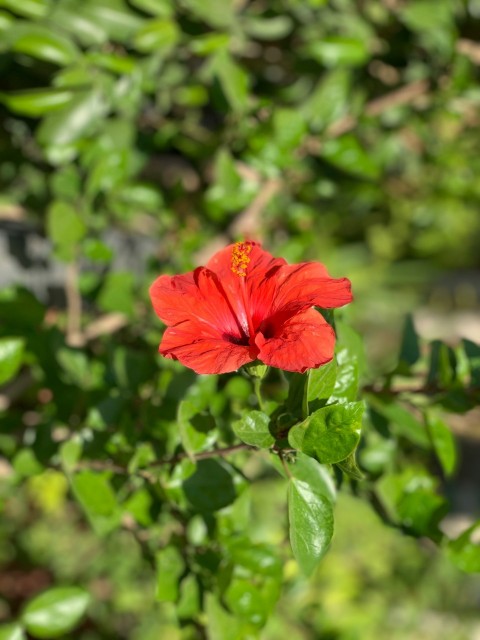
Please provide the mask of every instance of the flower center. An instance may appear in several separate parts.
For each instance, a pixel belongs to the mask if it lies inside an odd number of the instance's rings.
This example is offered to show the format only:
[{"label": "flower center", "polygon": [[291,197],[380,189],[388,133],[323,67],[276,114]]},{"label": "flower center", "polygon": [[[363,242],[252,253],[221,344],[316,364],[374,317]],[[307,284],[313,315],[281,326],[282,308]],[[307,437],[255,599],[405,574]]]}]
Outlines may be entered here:
[{"label": "flower center", "polygon": [[243,278],[246,277],[247,267],[250,261],[249,255],[252,249],[252,245],[247,242],[236,242],[232,249],[231,266],[231,271],[236,275]]}]

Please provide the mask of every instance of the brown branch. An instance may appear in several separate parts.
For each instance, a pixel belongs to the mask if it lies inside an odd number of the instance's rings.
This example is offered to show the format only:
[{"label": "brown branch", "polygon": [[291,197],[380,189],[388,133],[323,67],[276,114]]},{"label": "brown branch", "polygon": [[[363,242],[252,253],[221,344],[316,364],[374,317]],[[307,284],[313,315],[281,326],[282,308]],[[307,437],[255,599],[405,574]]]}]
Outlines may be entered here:
[{"label": "brown branch", "polygon": [[80,462],[76,465],[75,470],[83,470],[106,471],[121,475],[136,475],[141,477],[150,482],[156,482],[159,477],[151,470],[164,466],[169,466],[186,459],[192,459],[196,461],[212,458],[219,456],[224,457],[241,451],[250,450],[257,450],[255,447],[243,443],[226,447],[197,453],[192,456],[185,452],[167,458],[161,459],[150,465],[148,469],[140,469],[132,473],[124,466],[109,461],[95,460],[85,460]]},{"label": "brown branch", "polygon": [[66,342],[71,346],[81,346],[81,325],[82,301],[78,284],[78,266],[74,260],[67,267],[66,274],[65,289],[67,309],[67,317]]}]

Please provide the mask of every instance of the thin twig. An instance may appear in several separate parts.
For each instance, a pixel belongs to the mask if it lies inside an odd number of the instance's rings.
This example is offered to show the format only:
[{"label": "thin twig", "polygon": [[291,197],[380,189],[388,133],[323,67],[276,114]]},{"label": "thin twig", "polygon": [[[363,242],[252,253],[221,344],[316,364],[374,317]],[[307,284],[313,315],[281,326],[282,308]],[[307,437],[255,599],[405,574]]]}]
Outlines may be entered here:
[{"label": "thin twig", "polygon": [[78,266],[74,260],[67,266],[65,288],[67,311],[67,319],[66,342],[71,346],[80,346],[81,342],[81,325],[82,301],[78,284]]},{"label": "thin twig", "polygon": [[[150,482],[156,482],[158,479],[156,474],[151,470],[164,466],[170,466],[174,464],[190,457],[186,452],[182,452],[173,456],[159,460],[149,466],[149,469],[139,469],[134,472],[130,472],[127,467],[109,461],[95,460],[83,460],[76,465],[76,470],[83,470],[106,471],[121,475],[136,475],[141,477]],[[226,447],[197,453],[193,455],[194,461],[202,460],[212,458],[219,456],[224,457],[241,451],[250,450],[257,450],[253,446],[243,443]]]}]

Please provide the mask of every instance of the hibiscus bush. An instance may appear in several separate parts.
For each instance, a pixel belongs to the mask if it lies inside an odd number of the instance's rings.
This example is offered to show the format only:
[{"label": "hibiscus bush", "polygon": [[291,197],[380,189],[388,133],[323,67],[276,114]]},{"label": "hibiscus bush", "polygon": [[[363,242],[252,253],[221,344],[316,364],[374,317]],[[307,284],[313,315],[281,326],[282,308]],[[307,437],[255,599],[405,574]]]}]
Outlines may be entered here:
[{"label": "hibiscus bush", "polygon": [[0,261],[0,640],[47,638],[165,640],[297,640],[369,638],[470,640],[478,630],[479,546],[478,408],[480,397],[478,250],[480,235],[477,140],[479,10],[476,3],[457,0],[367,1],[87,0],[0,0]]}]

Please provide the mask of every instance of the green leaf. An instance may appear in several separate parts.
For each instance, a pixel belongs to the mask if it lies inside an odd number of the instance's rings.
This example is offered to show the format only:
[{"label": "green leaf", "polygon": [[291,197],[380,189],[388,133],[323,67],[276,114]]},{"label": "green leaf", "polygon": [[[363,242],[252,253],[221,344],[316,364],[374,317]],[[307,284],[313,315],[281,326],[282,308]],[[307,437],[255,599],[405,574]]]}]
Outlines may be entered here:
[{"label": "green leaf", "polygon": [[67,106],[51,114],[44,119],[37,131],[37,138],[40,144],[47,147],[65,146],[74,142],[86,134],[92,133],[99,125],[110,108],[109,102],[104,94],[95,88],[89,91],[79,91],[76,96]]},{"label": "green leaf", "polygon": [[183,482],[183,487],[185,495],[192,506],[199,512],[211,512],[219,510],[231,504],[236,499],[236,491],[234,481],[234,470],[227,462],[222,460],[206,459],[198,462],[195,472]]},{"label": "green leaf", "polygon": [[125,43],[129,43],[135,32],[137,32],[144,22],[138,15],[129,8],[123,0],[87,0],[77,9],[77,13],[96,24],[107,33],[111,40]]},{"label": "green leaf", "polygon": [[76,439],[71,439],[62,443],[60,450],[60,457],[63,469],[68,472],[74,469],[78,462],[81,456],[82,450],[82,445],[80,441]]},{"label": "green leaf", "polygon": [[480,529],[480,521],[478,521],[470,527],[455,540],[450,541],[447,546],[447,553],[450,559],[457,567],[466,572],[471,573],[480,573],[480,539],[479,535]]},{"label": "green leaf", "polygon": [[472,386],[480,386],[480,345],[477,344],[469,340],[465,339],[462,342],[462,343],[469,365],[471,382]]},{"label": "green leaf", "polygon": [[399,359],[401,365],[403,362],[407,367],[411,366],[417,362],[420,356],[419,339],[414,326],[412,314],[408,314],[405,320]]},{"label": "green leaf", "polygon": [[344,116],[348,111],[350,105],[351,87],[351,71],[341,68],[330,71],[323,77],[314,90],[302,106],[302,111],[313,130],[324,130],[328,125]]},{"label": "green leaf", "polygon": [[62,347],[56,352],[56,358],[64,373],[62,377],[67,384],[71,384],[81,389],[87,390],[101,387],[104,375],[104,366],[102,362],[89,360],[85,352],[81,350]]},{"label": "green leaf", "polygon": [[112,272],[106,277],[102,288],[98,297],[98,304],[101,309],[106,312],[110,312],[117,311],[129,316],[133,315],[134,309],[134,300],[133,296],[134,278],[132,273],[128,272]]},{"label": "green leaf", "polygon": [[233,0],[183,0],[184,5],[193,13],[208,24],[214,27],[223,27],[231,25],[234,19],[234,4]]},{"label": "green leaf", "polygon": [[49,0],[22,0],[22,2],[18,2],[17,0],[0,0],[0,6],[4,7],[16,14],[27,18],[36,19],[44,17],[48,12],[50,3]]},{"label": "green leaf", "polygon": [[4,384],[13,378],[17,373],[22,363],[25,343],[23,339],[19,338],[0,338],[0,385]]},{"label": "green leaf", "polygon": [[348,457],[357,447],[360,437],[362,418],[364,407],[363,402],[328,405],[316,411],[301,423],[291,428],[289,432],[288,440],[291,446],[315,458],[322,463],[337,463]]},{"label": "green leaf", "polygon": [[170,17],[173,13],[173,8],[171,0],[129,0],[132,5],[149,14],[161,17]]},{"label": "green leaf", "polygon": [[12,624],[8,624],[0,625],[0,640],[25,640],[26,637],[22,626],[18,624],[14,623]]},{"label": "green leaf", "polygon": [[193,454],[211,445],[216,440],[216,433],[207,433],[215,428],[215,420],[210,414],[199,412],[198,407],[198,403],[191,399],[181,400],[178,406],[177,413],[177,422],[183,447],[188,454],[193,460]]},{"label": "green leaf", "polygon": [[295,558],[303,572],[307,575],[311,574],[327,551],[333,535],[334,525],[332,502],[310,482],[293,477],[289,480],[288,495],[289,529],[290,541]]},{"label": "green leaf", "polygon": [[28,603],[23,612],[21,619],[28,632],[36,638],[43,638],[47,639],[61,637],[73,629],[80,621],[86,612],[90,599],[88,592],[78,587],[56,587],[43,592]]},{"label": "green leaf", "polygon": [[286,404],[288,411],[293,415],[301,419],[308,417],[308,389],[309,377],[311,374],[311,369],[303,374],[286,372],[284,372],[289,384]]},{"label": "green leaf", "polygon": [[406,438],[416,445],[429,449],[431,445],[428,433],[424,425],[415,418],[411,412],[395,401],[390,399],[382,399],[372,394],[367,394],[368,403],[376,411],[386,418],[391,423],[393,432],[398,435]]},{"label": "green leaf", "polygon": [[73,98],[75,94],[72,90],[51,88],[53,89],[40,89],[24,91],[12,93],[4,93],[0,94],[0,102],[4,104],[10,110],[20,114],[35,117],[45,115],[63,107],[69,103]]},{"label": "green leaf", "polygon": [[364,479],[364,476],[357,464],[355,456],[355,453],[351,453],[346,459],[336,464],[346,475],[355,480],[360,480]]},{"label": "green leaf", "polygon": [[205,598],[205,607],[207,622],[208,636],[209,640],[224,640],[228,637],[228,640],[245,640],[248,636],[245,628],[241,621],[233,615],[229,614],[212,593],[206,593]]},{"label": "green leaf", "polygon": [[359,380],[365,369],[366,361],[363,342],[360,336],[350,327],[342,322],[336,322],[337,343],[336,348],[337,374],[334,389],[329,402],[336,400],[340,402],[354,401],[357,397]]},{"label": "green leaf", "polygon": [[61,201],[54,201],[50,206],[47,213],[47,231],[50,238],[59,251],[59,255],[66,260],[70,260],[74,258],[77,245],[84,236],[86,231],[85,224],[73,206],[67,202]]},{"label": "green leaf", "polygon": [[268,415],[260,411],[254,410],[244,414],[240,420],[233,422],[232,427],[235,433],[241,440],[247,444],[261,448],[268,448],[273,445],[274,439],[270,432],[269,427],[270,419]]},{"label": "green leaf", "polygon": [[439,340],[434,340],[431,345],[430,366],[427,381],[428,385],[435,385],[441,388],[448,388],[455,381],[456,373],[456,359],[453,349]]},{"label": "green leaf", "polygon": [[327,400],[333,392],[335,385],[337,373],[337,362],[334,360],[331,362],[316,369],[310,370],[309,375],[307,399],[309,403],[321,400]]},{"label": "green leaf", "polygon": [[321,148],[321,154],[323,158],[336,167],[346,172],[365,179],[376,179],[380,173],[379,168],[373,159],[373,156],[365,151],[356,137],[352,134],[346,134],[337,138],[326,139]]},{"label": "green leaf", "polygon": [[213,73],[217,76],[226,98],[232,109],[235,111],[243,112],[247,109],[249,96],[248,89],[248,76],[244,69],[236,63],[227,51],[221,51],[214,55],[212,62]]},{"label": "green leaf", "polygon": [[164,19],[150,20],[136,33],[133,41],[136,49],[142,53],[161,52],[166,52],[173,48],[179,40],[180,34],[175,21]]},{"label": "green leaf", "polygon": [[313,42],[309,43],[308,48],[312,56],[327,67],[331,67],[348,66],[355,67],[363,65],[370,57],[367,45],[368,40],[363,40],[340,36],[330,36],[322,39],[318,39]]},{"label": "green leaf", "polygon": [[157,577],[155,595],[156,600],[164,602],[174,602],[178,599],[179,591],[179,579],[184,571],[185,563],[180,553],[174,546],[169,546],[162,550],[156,554],[156,565]]},{"label": "green leaf", "polygon": [[79,57],[79,51],[70,39],[55,31],[43,26],[25,22],[16,22],[8,32],[7,37],[7,41],[10,45],[13,51],[31,56],[35,58],[63,66],[71,64]]},{"label": "green leaf", "polygon": [[324,496],[334,505],[336,498],[336,491],[334,482],[332,476],[327,467],[321,464],[313,458],[298,451],[294,460],[288,467],[291,475],[297,479],[311,484],[314,488],[316,493]]},{"label": "green leaf", "polygon": [[100,535],[104,535],[117,527],[120,521],[121,514],[115,494],[112,489],[107,475],[90,471],[81,471],[71,477],[72,491],[76,498],[83,508],[94,530]]},{"label": "green leaf", "polygon": [[455,470],[457,459],[457,455],[455,439],[448,425],[432,410],[426,412],[426,422],[427,428],[434,450],[446,476],[451,476]]},{"label": "green leaf", "polygon": [[249,16],[245,18],[242,26],[247,34],[253,38],[265,41],[283,39],[292,31],[294,25],[290,17],[286,15],[278,15],[271,18],[258,18]]}]

